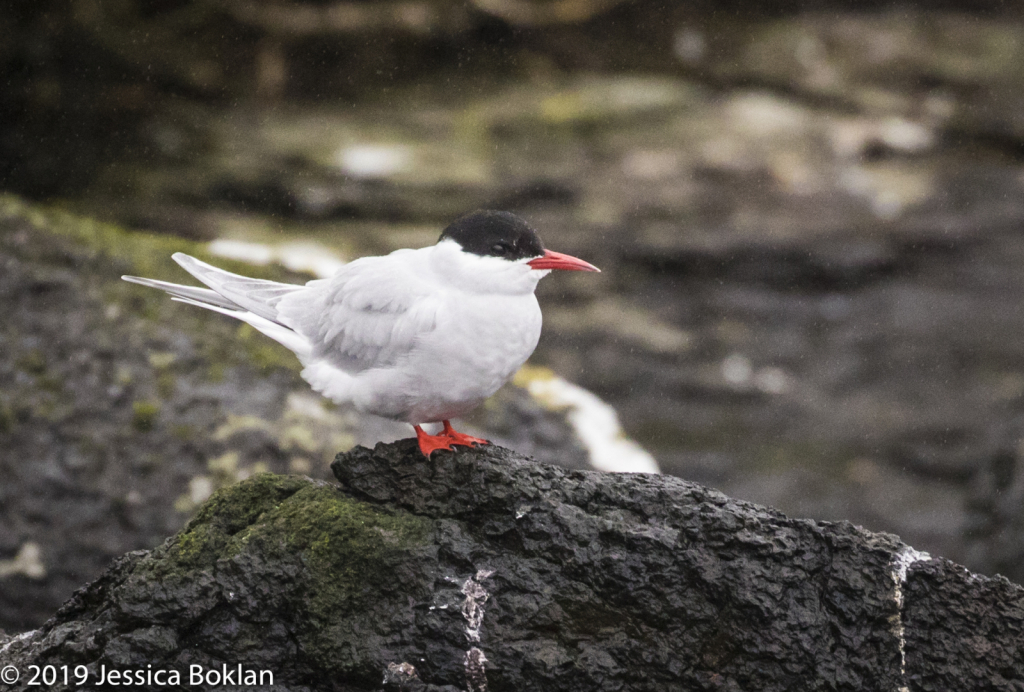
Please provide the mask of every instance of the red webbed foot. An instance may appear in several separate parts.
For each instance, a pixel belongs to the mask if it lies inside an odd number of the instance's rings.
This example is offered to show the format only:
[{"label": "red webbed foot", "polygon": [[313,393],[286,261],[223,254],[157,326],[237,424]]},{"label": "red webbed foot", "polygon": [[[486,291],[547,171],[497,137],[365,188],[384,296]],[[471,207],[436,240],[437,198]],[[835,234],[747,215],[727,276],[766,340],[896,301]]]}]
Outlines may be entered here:
[{"label": "red webbed foot", "polygon": [[439,435],[431,435],[423,430],[419,425],[413,425],[416,434],[419,447],[424,456],[429,459],[431,455],[434,451],[441,450],[453,451],[453,441],[442,433]]},{"label": "red webbed foot", "polygon": [[444,428],[440,435],[448,438],[452,444],[466,446],[490,445],[488,440],[456,432],[452,427],[448,420],[444,420],[443,423]]},{"label": "red webbed foot", "polygon": [[460,433],[454,430],[448,420],[443,420],[444,429],[437,435],[432,435],[426,432],[418,425],[413,426],[416,433],[419,447],[424,456],[429,458],[433,452],[439,450],[454,451],[453,446],[465,446],[470,447],[491,444],[488,440]]}]

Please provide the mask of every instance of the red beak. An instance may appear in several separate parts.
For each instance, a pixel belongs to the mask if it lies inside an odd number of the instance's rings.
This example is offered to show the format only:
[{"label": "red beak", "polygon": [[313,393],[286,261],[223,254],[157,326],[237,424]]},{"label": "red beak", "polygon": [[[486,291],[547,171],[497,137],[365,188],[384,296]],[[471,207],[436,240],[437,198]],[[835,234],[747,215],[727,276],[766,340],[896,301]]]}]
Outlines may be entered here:
[{"label": "red beak", "polygon": [[531,260],[527,263],[531,268],[540,270],[549,269],[586,271],[601,272],[598,268],[578,258],[549,250],[545,250],[545,254],[541,257]]}]

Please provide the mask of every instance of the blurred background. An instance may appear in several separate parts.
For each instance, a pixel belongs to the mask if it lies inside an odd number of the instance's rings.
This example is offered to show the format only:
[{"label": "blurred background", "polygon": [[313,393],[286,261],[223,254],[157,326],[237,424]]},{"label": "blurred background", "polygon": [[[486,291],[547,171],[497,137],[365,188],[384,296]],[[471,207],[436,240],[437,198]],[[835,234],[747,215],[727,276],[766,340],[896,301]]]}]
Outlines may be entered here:
[{"label": "blurred background", "polygon": [[[0,5],[0,621],[9,632],[35,627],[122,551],[154,546],[179,528],[213,489],[263,469],[329,478],[328,464],[338,450],[409,433],[325,404],[302,384],[293,358],[248,328],[118,281],[122,272],[186,281],[168,255],[179,249],[246,273],[301,282],[361,255],[432,244],[448,221],[474,208],[506,208],[527,217],[550,247],[597,263],[603,274],[554,276],[540,284],[546,329],[530,367],[467,425],[544,461],[602,468],[655,468],[800,517],[857,523],[982,572],[1024,581],[1024,16],[1020,4],[984,0],[895,2],[675,2],[632,0],[15,0]],[[601,401],[614,407],[629,443]]]}]

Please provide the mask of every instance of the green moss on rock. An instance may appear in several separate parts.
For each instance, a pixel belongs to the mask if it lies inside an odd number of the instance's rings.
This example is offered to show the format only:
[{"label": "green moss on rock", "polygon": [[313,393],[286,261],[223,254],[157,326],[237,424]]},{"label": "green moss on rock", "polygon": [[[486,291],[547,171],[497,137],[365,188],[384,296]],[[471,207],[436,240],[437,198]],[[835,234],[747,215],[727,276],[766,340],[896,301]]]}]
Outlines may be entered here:
[{"label": "green moss on rock", "polygon": [[[240,597],[244,600],[257,594],[291,594],[288,609],[264,609],[251,616],[294,625],[304,656],[321,668],[357,669],[353,651],[379,647],[378,634],[364,629],[352,615],[366,608],[394,608],[396,573],[433,549],[434,521],[402,510],[378,506],[346,496],[338,486],[301,477],[262,473],[214,493],[182,531],[146,558],[130,581],[141,588],[130,597],[145,610],[168,593],[179,594],[177,608],[191,615]],[[245,594],[210,591],[202,585],[231,583],[242,572],[249,587]],[[375,670],[357,673],[373,677],[379,673]],[[251,633],[262,631],[257,623]],[[237,636],[249,636],[249,629]]]},{"label": "green moss on rock", "polygon": [[199,510],[196,515],[170,543],[167,555],[176,572],[213,567],[218,560],[233,558],[246,553],[257,553],[264,558],[277,560],[297,557],[308,571],[316,594],[314,601],[320,610],[335,607],[357,595],[360,585],[380,576],[389,559],[406,548],[424,543],[430,534],[432,522],[406,513],[393,513],[343,495],[337,487],[300,477],[260,473],[240,483],[218,490]]},{"label": "green moss on rock", "polygon": [[276,368],[293,369],[299,369],[299,362],[293,353],[260,332],[247,323],[242,323],[236,331],[237,339],[244,349],[247,357],[254,366],[262,372],[266,373]]},{"label": "green moss on rock", "polygon": [[152,430],[154,426],[160,410],[159,404],[149,401],[135,401],[132,407],[132,427],[141,432],[146,432]]},{"label": "green moss on rock", "polygon": [[32,349],[17,359],[17,366],[25,372],[34,375],[43,375],[46,371],[46,359],[44,354],[38,349]]},{"label": "green moss on rock", "polygon": [[221,557],[228,542],[235,534],[256,522],[260,516],[277,505],[310,481],[302,479],[263,473],[254,476],[241,483],[221,489],[214,493],[176,537],[172,541],[168,555],[171,561],[186,569],[210,567]]}]

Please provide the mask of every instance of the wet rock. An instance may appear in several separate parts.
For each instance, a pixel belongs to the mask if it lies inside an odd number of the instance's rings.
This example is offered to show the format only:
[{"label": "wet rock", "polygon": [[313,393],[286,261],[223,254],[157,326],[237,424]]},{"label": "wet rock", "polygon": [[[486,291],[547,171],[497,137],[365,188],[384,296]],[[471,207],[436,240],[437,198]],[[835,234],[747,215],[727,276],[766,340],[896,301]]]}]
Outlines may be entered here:
[{"label": "wet rock", "polygon": [[84,666],[92,677],[106,669],[221,670],[225,663],[247,670],[271,671],[280,689],[341,690],[527,690],[806,689],[1013,689],[1021,683],[1023,589],[1006,581],[971,575],[957,565],[916,552],[892,536],[870,533],[849,525],[796,520],[672,477],[575,471],[539,464],[497,446],[424,460],[412,439],[339,455],[332,466],[341,484],[262,474],[216,493],[182,531],[156,549],[122,556],[99,580],[80,590],[39,630],[0,640],[6,664]]}]

